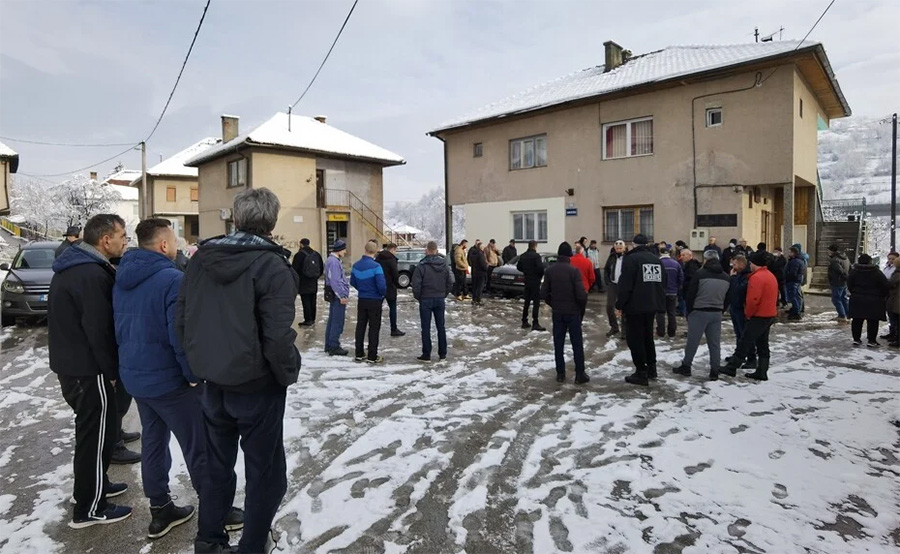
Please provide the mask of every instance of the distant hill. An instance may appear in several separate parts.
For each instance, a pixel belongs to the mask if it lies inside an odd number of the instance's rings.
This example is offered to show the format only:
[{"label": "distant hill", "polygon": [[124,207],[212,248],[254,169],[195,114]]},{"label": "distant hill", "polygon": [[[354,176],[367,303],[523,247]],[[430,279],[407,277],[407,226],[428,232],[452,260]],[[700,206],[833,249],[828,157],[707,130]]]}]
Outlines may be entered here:
[{"label": "distant hill", "polygon": [[881,123],[877,119],[858,117],[851,117],[832,121],[830,130],[820,132],[818,137],[819,173],[825,199],[834,199],[865,196],[868,204],[890,204],[891,162],[891,122]]}]

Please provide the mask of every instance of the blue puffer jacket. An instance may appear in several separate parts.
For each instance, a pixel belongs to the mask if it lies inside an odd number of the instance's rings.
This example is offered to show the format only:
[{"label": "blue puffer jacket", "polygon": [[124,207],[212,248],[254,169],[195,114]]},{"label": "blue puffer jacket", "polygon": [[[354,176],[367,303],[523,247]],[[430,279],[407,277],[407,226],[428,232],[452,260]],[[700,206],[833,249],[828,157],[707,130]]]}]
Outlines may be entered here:
[{"label": "blue puffer jacket", "polygon": [[135,397],[155,398],[198,380],[190,370],[181,345],[177,337],[175,325],[176,302],[183,275],[170,260],[161,254],[141,249],[127,251],[119,265],[113,290],[113,305],[116,337],[119,355],[119,375],[127,391]]},{"label": "blue puffer jacket", "polygon": [[352,266],[350,283],[358,292],[359,298],[364,299],[373,299],[380,300],[384,298],[387,290],[386,280],[382,266],[372,258],[368,256],[364,256]]}]

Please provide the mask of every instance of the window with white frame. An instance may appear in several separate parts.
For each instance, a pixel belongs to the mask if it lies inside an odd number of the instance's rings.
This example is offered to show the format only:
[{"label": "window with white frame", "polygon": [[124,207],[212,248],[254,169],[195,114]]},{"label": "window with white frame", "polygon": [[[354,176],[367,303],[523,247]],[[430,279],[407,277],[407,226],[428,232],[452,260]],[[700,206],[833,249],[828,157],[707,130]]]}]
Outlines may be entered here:
[{"label": "window with white frame", "polygon": [[603,159],[613,159],[649,155],[653,154],[653,117],[648,117],[628,121],[604,124],[602,128],[603,134]]},{"label": "window with white frame", "polygon": [[654,231],[654,213],[653,206],[638,206],[636,207],[627,207],[607,208],[603,209],[604,233],[604,242],[613,242],[617,240],[631,241],[634,236],[639,233],[644,235],[652,242]]},{"label": "window with white frame", "polygon": [[535,212],[516,212],[512,214],[513,222],[513,238],[518,242],[523,242],[533,240],[540,242],[546,242],[548,239],[547,211],[537,211]]},{"label": "window with white frame", "polygon": [[723,121],[723,117],[722,108],[708,108],[706,111],[706,127],[717,127],[722,125]]},{"label": "window with white frame", "polygon": [[228,188],[244,186],[248,185],[247,174],[247,158],[242,158],[228,163],[227,178],[228,176]]},{"label": "window with white frame", "polygon": [[510,141],[510,170],[524,169],[538,167],[542,167],[547,165],[547,140],[546,135],[535,136],[516,139]]}]

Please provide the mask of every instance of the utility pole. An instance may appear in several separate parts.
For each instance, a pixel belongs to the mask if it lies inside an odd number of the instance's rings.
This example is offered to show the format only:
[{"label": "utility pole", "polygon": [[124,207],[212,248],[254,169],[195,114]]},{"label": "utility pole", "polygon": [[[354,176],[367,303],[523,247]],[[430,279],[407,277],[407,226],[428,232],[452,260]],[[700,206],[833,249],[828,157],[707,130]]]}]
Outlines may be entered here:
[{"label": "utility pole", "polygon": [[892,152],[891,165],[892,169],[891,186],[891,209],[890,232],[890,241],[891,251],[897,251],[896,240],[897,199],[897,113],[892,114]]},{"label": "utility pole", "polygon": [[141,188],[141,192],[140,215],[141,219],[145,219],[149,217],[149,208],[147,186],[147,169],[146,146],[145,140],[141,144],[142,173]]}]

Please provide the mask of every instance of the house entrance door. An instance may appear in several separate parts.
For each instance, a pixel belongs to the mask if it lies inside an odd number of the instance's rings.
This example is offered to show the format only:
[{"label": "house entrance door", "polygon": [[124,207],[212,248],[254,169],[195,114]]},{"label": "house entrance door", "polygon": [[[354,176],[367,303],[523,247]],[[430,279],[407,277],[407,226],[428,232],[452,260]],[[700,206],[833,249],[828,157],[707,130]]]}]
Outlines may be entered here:
[{"label": "house entrance door", "polygon": [[329,251],[336,240],[341,239],[348,243],[348,251],[351,244],[346,240],[349,235],[349,214],[328,214],[328,220],[326,224],[326,237]]}]

